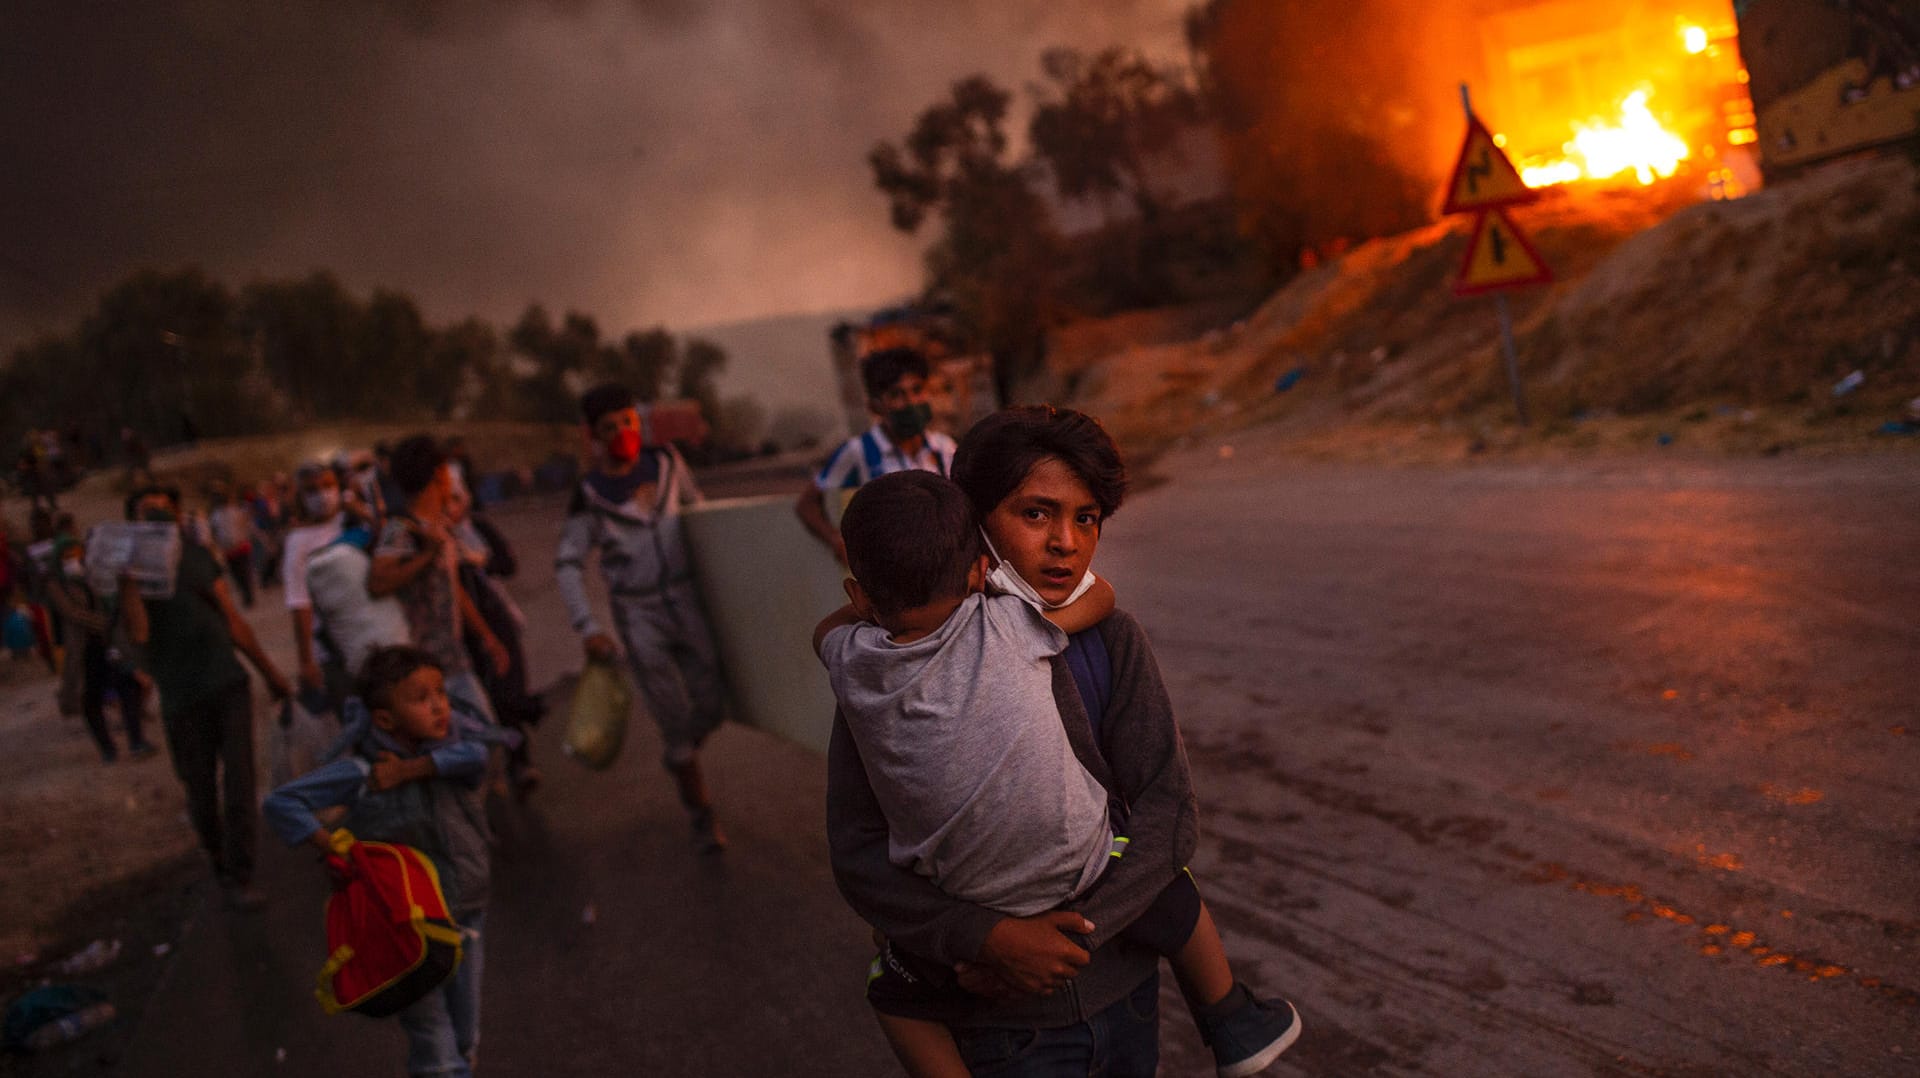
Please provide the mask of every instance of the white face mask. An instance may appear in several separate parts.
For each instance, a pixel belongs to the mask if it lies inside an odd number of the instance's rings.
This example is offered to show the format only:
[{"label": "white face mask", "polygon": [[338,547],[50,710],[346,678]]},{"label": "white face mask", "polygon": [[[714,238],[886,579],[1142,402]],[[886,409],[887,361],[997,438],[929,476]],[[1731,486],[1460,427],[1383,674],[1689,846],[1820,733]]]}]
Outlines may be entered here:
[{"label": "white face mask", "polygon": [[76,580],[85,578],[86,568],[82,561],[75,559],[63,560],[62,567],[63,573],[67,578]]},{"label": "white face mask", "polygon": [[304,508],[310,517],[317,520],[323,520],[334,515],[339,510],[340,494],[337,489],[321,489],[307,492],[303,497]]},{"label": "white face mask", "polygon": [[987,586],[997,593],[1017,596],[1041,611],[1062,609],[1077,600],[1094,585],[1096,577],[1089,568],[1066,600],[1055,603],[1046,600],[998,554],[990,538],[982,531],[982,537],[996,564],[987,577]]}]

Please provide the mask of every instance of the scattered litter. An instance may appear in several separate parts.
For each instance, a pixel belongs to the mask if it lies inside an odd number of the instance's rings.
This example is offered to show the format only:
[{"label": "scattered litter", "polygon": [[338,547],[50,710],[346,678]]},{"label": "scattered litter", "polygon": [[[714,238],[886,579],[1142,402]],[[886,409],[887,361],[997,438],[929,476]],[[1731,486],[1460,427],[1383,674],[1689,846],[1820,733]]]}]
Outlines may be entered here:
[{"label": "scattered litter", "polygon": [[85,986],[48,984],[32,989],[19,997],[6,1009],[4,1025],[4,1047],[14,1050],[39,1051],[72,1041],[113,1020],[116,1011],[103,992]]},{"label": "scattered litter", "polygon": [[594,904],[590,903],[585,906],[581,915],[581,924],[590,926],[595,924],[597,920],[597,910]]},{"label": "scattered litter", "polygon": [[154,946],[151,951],[155,957],[164,957],[170,953],[172,944],[163,942]]},{"label": "scattered litter", "polygon": [[1282,374],[1274,383],[1274,389],[1276,393],[1284,393],[1293,388],[1307,373],[1306,368],[1302,367],[1296,367]]},{"label": "scattered litter", "polygon": [[1877,430],[1877,434],[1892,436],[1908,436],[1920,433],[1920,423],[1908,421],[1889,421],[1881,425]]},{"label": "scattered litter", "polygon": [[1659,432],[1656,441],[1657,445],[1664,447],[1672,445],[1675,440],[1674,435],[1670,432]]},{"label": "scattered litter", "polygon": [[1236,452],[1232,445],[1221,445],[1218,450],[1218,458],[1223,461],[1231,460]]},{"label": "scattered litter", "polygon": [[64,976],[76,976],[96,971],[110,964],[118,958],[122,947],[121,941],[117,939],[111,940],[97,939],[85,948],[56,964],[53,970]]},{"label": "scattered litter", "polygon": [[287,1057],[287,1050],[283,1047],[276,1049],[275,1058],[276,1064],[285,1064]]},{"label": "scattered litter", "polygon": [[1864,371],[1856,370],[1846,376],[1833,386],[1832,393],[1834,397],[1842,397],[1861,387],[1866,381]]},{"label": "scattered litter", "polygon": [[1916,422],[1920,422],[1920,397],[1915,397],[1906,404],[1906,412],[1909,419]]},{"label": "scattered litter", "polygon": [[1221,394],[1216,390],[1207,392],[1202,399],[1202,403],[1205,407],[1212,408],[1219,406],[1221,402]]}]

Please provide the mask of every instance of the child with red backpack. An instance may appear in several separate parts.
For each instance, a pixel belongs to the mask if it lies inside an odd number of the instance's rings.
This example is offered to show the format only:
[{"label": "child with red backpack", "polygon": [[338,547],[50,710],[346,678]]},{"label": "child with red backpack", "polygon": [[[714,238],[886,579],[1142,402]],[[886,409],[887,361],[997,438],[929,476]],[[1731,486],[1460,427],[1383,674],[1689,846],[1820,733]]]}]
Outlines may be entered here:
[{"label": "child with red backpack", "polygon": [[491,872],[483,787],[490,741],[515,736],[452,706],[446,693],[443,672],[434,657],[414,647],[392,646],[375,650],[363,664],[358,701],[349,701],[346,729],[335,749],[340,757],[271,792],[262,809],[271,828],[291,846],[305,841],[328,853],[336,852],[334,833],[321,825],[315,814],[329,808],[346,807],[343,825],[356,839],[410,846],[429,858],[437,871],[448,911],[462,932],[463,956],[451,978],[397,1015],[408,1036],[409,1074],[470,1076],[478,1042],[484,917]]}]

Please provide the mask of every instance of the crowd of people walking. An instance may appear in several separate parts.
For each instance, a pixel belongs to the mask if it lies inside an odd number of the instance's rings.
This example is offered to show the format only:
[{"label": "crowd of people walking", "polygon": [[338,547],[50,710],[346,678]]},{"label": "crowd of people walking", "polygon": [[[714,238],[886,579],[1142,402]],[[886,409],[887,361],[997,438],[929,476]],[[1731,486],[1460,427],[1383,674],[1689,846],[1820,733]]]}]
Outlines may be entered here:
[{"label": "crowd of people walking", "polygon": [[[862,370],[874,423],[831,452],[794,504],[799,521],[844,567],[851,604],[823,621],[814,641],[840,706],[830,744],[825,824],[836,882],[880,944],[867,977],[867,998],[904,1069],[915,1076],[1085,1074],[1152,1075],[1157,1063],[1158,962],[1167,959],[1222,1076],[1261,1071],[1300,1035],[1301,1016],[1287,1001],[1261,997],[1236,979],[1191,872],[1196,800],[1173,712],[1145,635],[1090,566],[1104,526],[1123,502],[1128,482],[1119,449],[1091,416],[1047,407],[1010,409],[976,423],[961,442],[930,428],[927,359],[909,348],[871,354]],[[252,488],[214,482],[195,513],[177,489],[145,481],[125,498],[124,518],[176,547],[168,580],[93,571],[88,536],[36,505],[30,538],[0,558],[0,595],[13,590],[51,628],[25,650],[64,651],[74,704],[107,762],[119,758],[105,709],[118,706],[129,758],[155,755],[145,716],[151,701],[200,843],[233,908],[257,909],[268,899],[253,881],[258,814],[285,843],[309,843],[336,863],[354,841],[404,843],[435,863],[462,950],[457,971],[400,1010],[410,1074],[471,1075],[477,1053],[488,912],[491,839],[483,800],[528,798],[543,781],[527,736],[545,708],[528,682],[524,616],[502,582],[523,570],[512,546],[475,503],[464,448],[421,434],[373,451],[314,461]],[[604,384],[581,396],[581,421],[593,456],[560,521],[552,579],[588,663],[621,663],[661,733],[662,763],[686,812],[695,850],[716,855],[728,845],[702,766],[701,747],[727,713],[721,659],[679,517],[703,495],[673,444],[650,437],[643,408],[626,388]],[[325,722],[333,746],[260,800],[255,777],[255,701],[249,667],[286,723]],[[244,612],[276,587],[291,625],[291,664],[263,649]]]}]

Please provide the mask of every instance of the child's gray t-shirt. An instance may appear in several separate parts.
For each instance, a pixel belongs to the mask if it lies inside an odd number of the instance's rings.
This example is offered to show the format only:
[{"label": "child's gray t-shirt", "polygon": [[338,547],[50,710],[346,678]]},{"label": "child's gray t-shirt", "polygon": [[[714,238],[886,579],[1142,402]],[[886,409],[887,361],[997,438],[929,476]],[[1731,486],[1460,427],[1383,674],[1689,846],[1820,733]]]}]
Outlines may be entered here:
[{"label": "child's gray t-shirt", "polygon": [[1112,842],[1105,790],[1077,760],[1054,702],[1050,658],[1065,649],[1067,636],[1018,597],[972,594],[937,631],[909,644],[894,644],[885,629],[866,623],[834,629],[822,642],[822,658],[889,828],[889,855],[894,864],[915,869],[950,895],[1018,917],[1053,910],[1092,883],[1104,868]]}]

